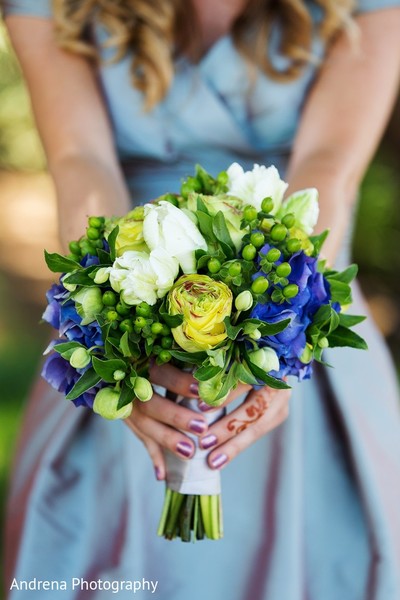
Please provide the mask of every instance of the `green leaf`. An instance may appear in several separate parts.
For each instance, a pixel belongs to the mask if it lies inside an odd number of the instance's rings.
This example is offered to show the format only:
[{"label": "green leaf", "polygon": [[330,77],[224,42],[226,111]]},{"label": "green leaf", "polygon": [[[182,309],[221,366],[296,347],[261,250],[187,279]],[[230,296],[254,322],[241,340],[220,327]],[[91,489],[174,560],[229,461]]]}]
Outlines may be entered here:
[{"label": "green leaf", "polygon": [[341,306],[351,303],[352,299],[350,286],[346,283],[338,280],[329,278],[328,281],[330,287],[331,297],[331,302],[338,302]]},{"label": "green leaf", "polygon": [[329,304],[321,306],[317,311],[314,316],[312,320],[312,326],[318,327],[320,329],[329,322],[331,318],[332,308]]},{"label": "green leaf", "polygon": [[92,265],[92,266],[82,269],[65,277],[64,281],[69,284],[78,284],[78,285],[94,287],[97,285],[89,275],[99,269],[99,265]]},{"label": "green leaf", "polygon": [[108,237],[107,241],[109,245],[110,249],[110,255],[111,261],[114,261],[116,257],[115,245],[117,236],[118,236],[119,230],[119,226],[116,226],[111,232]]},{"label": "green leaf", "polygon": [[44,254],[46,263],[48,267],[52,272],[59,273],[68,273],[81,268],[81,265],[77,262],[71,259],[61,255],[57,253],[48,253],[45,249]]},{"label": "green leaf", "polygon": [[92,367],[84,373],[71,390],[66,397],[67,400],[73,400],[77,398],[82,394],[90,389],[100,382],[101,378],[95,371]]},{"label": "green leaf", "polygon": [[177,327],[182,324],[183,320],[183,316],[178,314],[176,315],[170,315],[167,310],[166,305],[166,301],[164,300],[161,305],[159,311],[160,316],[161,316],[164,321],[170,328],[174,328]]},{"label": "green leaf", "polygon": [[225,327],[228,338],[232,340],[235,340],[239,333],[243,328],[243,323],[241,323],[237,325],[233,325],[232,326],[229,315],[224,320]]},{"label": "green leaf", "polygon": [[213,219],[213,230],[214,234],[219,241],[223,244],[230,248],[231,252],[236,256],[236,249],[231,237],[228,229],[226,223],[225,218],[221,210],[220,212],[219,210]]},{"label": "green leaf", "polygon": [[196,214],[198,210],[198,212],[200,212],[204,213],[209,216],[209,213],[206,205],[202,199],[201,195],[198,195],[197,198],[197,209]]},{"label": "green leaf", "polygon": [[209,364],[205,364],[195,371],[195,378],[199,381],[206,381],[216,376],[224,370],[221,367],[217,366],[213,366]]},{"label": "green leaf", "polygon": [[128,382],[123,381],[121,388],[121,391],[117,407],[117,411],[127,405],[134,400],[134,395],[133,391],[129,385],[128,386]]},{"label": "green leaf", "polygon": [[195,365],[202,365],[207,358],[207,352],[200,352],[190,353],[185,351],[179,350],[170,349],[169,351],[174,358],[183,362]]},{"label": "green leaf", "polygon": [[312,243],[314,247],[313,256],[317,256],[320,252],[323,245],[326,239],[329,234],[329,229],[328,229],[319,234],[320,235],[310,236],[310,238],[309,238]]},{"label": "green leaf", "polygon": [[107,252],[104,250],[100,248],[101,249],[97,249],[97,255],[101,264],[104,266],[108,266],[112,264],[112,260],[109,252]]},{"label": "green leaf", "polygon": [[197,211],[196,213],[198,220],[199,228],[201,232],[204,236],[208,242],[216,242],[217,239],[213,231],[213,219],[210,215],[203,211]]},{"label": "green leaf", "polygon": [[246,384],[252,385],[256,385],[258,382],[257,378],[252,374],[246,363],[237,362],[236,373],[236,375],[239,381]]},{"label": "green leaf", "polygon": [[342,326],[338,326],[328,337],[329,345],[331,347],[350,347],[358,349],[368,349],[367,344],[363,338],[354,332]]},{"label": "green leaf", "polygon": [[116,370],[121,370],[126,372],[127,368],[126,362],[120,359],[116,359],[102,360],[96,357],[92,357],[92,363],[93,367],[97,374],[105,381],[111,383],[115,383],[113,375]]},{"label": "green leaf", "polygon": [[269,375],[250,361],[246,348],[243,349],[243,354],[245,358],[247,366],[253,375],[259,380],[263,381],[267,385],[272,388],[277,389],[290,389],[290,386],[283,381],[277,379]]},{"label": "green leaf", "polygon": [[283,319],[283,320],[273,323],[262,322],[262,324],[258,328],[262,336],[271,336],[281,332],[291,323],[291,319]]},{"label": "green leaf", "polygon": [[130,357],[133,355],[132,354],[129,342],[129,333],[126,331],[121,337],[119,344],[119,347],[124,357]]},{"label": "green leaf", "polygon": [[71,341],[73,342],[68,342],[57,344],[53,347],[54,351],[55,351],[60,354],[63,358],[69,361],[74,351],[78,348],[82,348],[87,349],[85,346],[77,342]]},{"label": "green leaf", "polygon": [[329,281],[333,280],[338,281],[349,284],[353,281],[356,276],[358,272],[358,267],[356,264],[352,264],[344,270],[340,272],[335,272],[327,277]]},{"label": "green leaf", "polygon": [[339,316],[339,324],[345,327],[351,327],[356,325],[364,321],[367,318],[364,316],[351,315],[344,313],[340,313]]}]

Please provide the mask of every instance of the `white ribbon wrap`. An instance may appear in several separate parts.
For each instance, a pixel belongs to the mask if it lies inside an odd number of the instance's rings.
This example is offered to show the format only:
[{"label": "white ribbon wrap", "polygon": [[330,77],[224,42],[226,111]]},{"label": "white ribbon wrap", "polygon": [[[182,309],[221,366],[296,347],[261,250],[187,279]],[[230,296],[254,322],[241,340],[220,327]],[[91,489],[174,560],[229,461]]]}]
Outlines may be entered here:
[{"label": "white ribbon wrap", "polygon": [[[180,458],[169,450],[164,450],[164,454],[166,461],[167,484],[170,489],[182,494],[201,495],[217,495],[221,493],[221,482],[220,471],[211,469],[207,463],[207,457],[210,451],[201,449],[198,444],[198,437],[190,434],[185,431],[185,435],[191,438],[196,448],[195,455],[190,459],[185,460]],[[223,417],[226,411],[225,408],[203,413],[198,407],[198,400],[196,399],[179,397],[176,402],[196,413],[202,414],[209,425]],[[161,393],[161,389],[157,387],[157,393]],[[165,395],[165,389],[162,394]]]}]

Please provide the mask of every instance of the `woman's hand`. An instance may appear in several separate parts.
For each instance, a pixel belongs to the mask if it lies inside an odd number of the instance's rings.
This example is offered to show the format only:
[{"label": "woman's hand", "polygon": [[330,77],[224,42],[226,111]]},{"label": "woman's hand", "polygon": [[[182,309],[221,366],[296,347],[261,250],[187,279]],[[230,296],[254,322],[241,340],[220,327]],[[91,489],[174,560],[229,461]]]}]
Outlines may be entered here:
[{"label": "woman's hand", "polygon": [[[162,449],[166,448],[181,458],[190,459],[195,453],[195,444],[184,432],[200,437],[199,445],[205,449],[214,448],[208,459],[210,468],[220,468],[235,456],[263,435],[281,423],[287,417],[289,392],[278,392],[265,387],[258,391],[250,391],[251,387],[240,383],[230,394],[224,406],[249,391],[244,403],[238,408],[209,428],[204,416],[155,393],[150,401],[146,403],[135,402],[131,415],[126,421],[129,427],[145,445],[153,462],[157,479],[165,479],[165,463]],[[152,383],[161,386],[178,395],[190,398],[198,398],[198,383],[190,373],[185,373],[170,365],[153,366],[150,373]],[[200,409],[208,409],[207,405],[199,401]]]}]

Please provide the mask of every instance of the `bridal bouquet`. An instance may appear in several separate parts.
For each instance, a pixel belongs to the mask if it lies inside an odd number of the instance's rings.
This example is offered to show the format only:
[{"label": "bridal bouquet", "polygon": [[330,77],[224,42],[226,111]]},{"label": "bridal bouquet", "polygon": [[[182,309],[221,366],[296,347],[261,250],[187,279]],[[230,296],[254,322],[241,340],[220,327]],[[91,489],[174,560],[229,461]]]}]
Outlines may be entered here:
[{"label": "bridal bouquet", "polygon": [[[177,194],[168,193],[120,218],[90,217],[85,237],[71,243],[69,256],[44,253],[50,271],[62,273],[58,284],[53,285],[47,295],[48,303],[43,318],[59,331],[59,338],[50,345],[42,373],[44,378],[77,406],[85,406],[107,419],[127,418],[132,410],[133,402],[150,400],[153,392],[149,379],[149,366],[154,359],[158,365],[171,362],[182,368],[189,368],[199,383],[199,395],[203,401],[214,407],[220,406],[239,382],[281,389],[287,388],[286,377],[292,374],[300,380],[310,378],[314,361],[322,362],[324,348],[337,346],[366,347],[365,341],[350,329],[364,318],[350,315],[343,309],[351,303],[350,283],[358,270],[354,264],[341,272],[330,269],[318,255],[328,232],[311,236],[318,217],[318,195],[316,189],[301,190],[282,201],[287,187],[275,167],[255,166],[250,172],[235,163],[214,178],[198,165],[194,177],[187,177]],[[185,541],[207,537],[215,540],[222,536],[219,472],[207,468],[206,452],[198,448],[194,459],[182,461],[173,455],[167,455],[167,490],[158,533],[169,539],[179,536]],[[197,400],[177,399],[196,411]],[[215,419],[222,415],[221,410],[212,413]]]}]

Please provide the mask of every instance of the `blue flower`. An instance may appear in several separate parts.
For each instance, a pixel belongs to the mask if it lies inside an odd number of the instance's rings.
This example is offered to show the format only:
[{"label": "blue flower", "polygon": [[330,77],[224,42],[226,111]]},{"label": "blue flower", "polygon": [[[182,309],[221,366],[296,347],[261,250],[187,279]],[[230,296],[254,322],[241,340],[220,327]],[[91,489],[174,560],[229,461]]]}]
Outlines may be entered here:
[{"label": "blue flower", "polygon": [[[292,270],[288,278],[289,284],[296,284],[300,290],[295,297],[280,304],[270,301],[264,304],[259,303],[252,310],[251,317],[271,323],[275,323],[285,319],[290,319],[289,325],[281,332],[273,336],[266,336],[258,341],[259,347],[267,346],[271,347],[277,352],[280,363],[280,371],[270,374],[280,378],[289,375],[296,375],[299,380],[307,379],[311,376],[312,368],[311,364],[303,363],[300,359],[306,346],[306,331],[313,319],[314,314],[324,304],[328,304],[330,300],[330,291],[328,282],[317,270],[317,258],[308,256],[303,251],[293,254],[288,261]],[[261,249],[261,254],[265,254],[273,247],[267,244]],[[260,271],[253,276],[258,277],[264,273]],[[284,259],[280,258],[277,262],[281,263]]]}]

